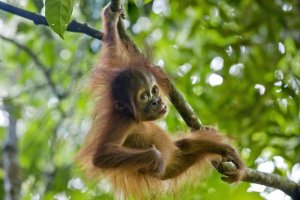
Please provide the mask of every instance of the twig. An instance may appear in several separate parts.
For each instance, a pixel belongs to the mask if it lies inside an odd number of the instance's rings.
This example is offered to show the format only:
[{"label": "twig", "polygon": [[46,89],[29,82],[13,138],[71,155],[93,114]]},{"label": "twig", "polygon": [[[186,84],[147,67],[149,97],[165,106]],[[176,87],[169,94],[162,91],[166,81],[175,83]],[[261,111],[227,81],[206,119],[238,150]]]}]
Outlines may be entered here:
[{"label": "twig", "polygon": [[16,41],[6,37],[2,35],[0,35],[0,38],[9,42],[15,45],[20,49],[22,50],[30,56],[42,73],[45,76],[46,80],[52,91],[58,99],[62,100],[65,96],[65,95],[58,92],[56,88],[55,84],[48,69],[47,68],[32,51],[32,50],[25,46],[21,44]]},{"label": "twig", "polygon": [[[34,24],[38,25],[42,25],[49,26],[47,21],[45,17],[41,15],[19,8],[16,7],[0,1],[0,10],[1,10],[17,15],[30,20],[34,22]],[[72,20],[69,24],[67,30],[69,32],[74,32],[83,33],[97,39],[102,40],[103,33],[90,27],[86,24],[83,24],[78,22],[74,20]]]},{"label": "twig", "polygon": [[[245,177],[243,181],[252,183],[256,183],[268,186],[279,189],[289,195],[296,200],[300,200],[300,185],[286,178],[278,176],[278,175],[260,172],[256,170],[247,168]],[[192,130],[196,130],[202,127],[201,121],[192,108],[185,100],[182,95],[170,81],[169,85],[171,89],[170,95],[170,99],[172,103],[178,111],[186,123]],[[36,25],[40,25],[39,24],[48,26],[48,24],[45,17],[38,14],[21,9],[10,5],[0,1],[0,9],[23,17],[33,21]],[[86,34],[97,39],[102,40],[103,33],[94,29],[89,27],[88,25],[79,23],[75,21],[71,21],[68,26],[67,31],[72,32],[78,32]],[[31,50],[12,40],[4,37],[5,36],[0,36],[2,38],[5,40],[10,41],[22,49],[31,56],[36,63],[41,68],[49,83],[54,93],[59,96],[54,86],[55,86],[48,73],[46,69],[37,58],[31,51]],[[131,41],[126,32],[120,20],[118,26],[120,37],[125,41]],[[111,0],[111,10],[116,11],[120,9],[120,0]],[[137,52],[139,50],[136,48]]]}]

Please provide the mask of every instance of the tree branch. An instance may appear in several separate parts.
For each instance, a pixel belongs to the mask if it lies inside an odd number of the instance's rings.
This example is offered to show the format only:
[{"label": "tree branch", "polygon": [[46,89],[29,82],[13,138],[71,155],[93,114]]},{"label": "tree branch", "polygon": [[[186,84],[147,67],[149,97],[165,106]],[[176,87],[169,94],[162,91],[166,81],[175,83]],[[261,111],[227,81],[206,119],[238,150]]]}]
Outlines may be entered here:
[{"label": "tree branch", "polygon": [[[247,168],[245,171],[244,177],[242,181],[245,182],[254,183],[278,189],[282,191],[291,197],[295,200],[300,200],[300,184],[297,183],[285,177],[282,177],[276,174],[272,174],[258,171],[254,169]],[[236,169],[235,165],[233,163],[229,162],[221,162],[220,165],[217,170],[222,174],[222,172],[226,172],[235,171]]]},{"label": "tree branch", "polygon": [[114,12],[118,11],[121,7],[120,4],[120,0],[111,0],[111,5],[110,6],[112,11]]},{"label": "tree branch", "polygon": [[[187,103],[183,96],[177,89],[171,81],[169,80],[168,85],[169,83],[170,91],[170,100],[184,120],[189,127],[193,130],[197,130],[201,128],[202,126],[201,122],[197,115],[193,110],[191,106]],[[138,52],[139,52],[138,48],[135,45],[131,40],[124,28],[123,24],[121,19],[120,18],[118,25],[118,30],[120,37],[123,41],[127,42],[133,45],[134,49]],[[112,11],[114,12],[118,11],[121,7],[120,2],[120,0],[111,0],[111,4],[110,6]]]},{"label": "tree branch", "polygon": [[58,92],[56,88],[55,84],[51,76],[50,72],[47,67],[43,64],[35,54],[34,52],[33,52],[27,47],[21,44],[16,41],[6,37],[2,35],[0,35],[0,38],[9,42],[13,44],[30,56],[35,63],[38,68],[42,73],[44,75],[48,85],[49,85],[52,91],[58,99],[62,100],[65,96],[65,95]]},{"label": "tree branch", "polygon": [[169,80],[170,93],[169,96],[170,100],[188,126],[192,131],[201,129],[203,126],[199,118],[187,101],[185,100],[183,96],[177,89],[171,81]]},{"label": "tree branch", "polygon": [[20,177],[20,169],[18,161],[18,143],[16,131],[16,125],[17,121],[13,115],[13,109],[11,105],[6,105],[6,110],[9,114],[9,124],[7,134],[7,138],[4,146],[3,157],[4,180],[5,200],[16,200],[20,199],[21,178]]},{"label": "tree branch", "polygon": [[[289,195],[296,200],[300,200],[300,185],[292,181],[278,175],[260,172],[256,170],[247,168],[244,180],[244,182],[256,183],[279,189]],[[170,94],[170,100],[175,107],[178,111],[188,126],[193,130],[197,130],[203,127],[199,118],[190,105],[186,101],[180,92],[176,88],[170,80],[169,85],[171,89]],[[37,25],[44,25],[48,26],[48,24],[45,17],[38,14],[21,9],[10,5],[0,1],[0,9],[23,17],[27,19],[31,20]],[[103,33],[99,31],[89,27],[88,25],[79,23],[75,21],[71,21],[68,26],[67,31],[72,32],[77,32],[86,34],[92,37],[97,39],[102,40]],[[10,39],[0,36],[2,38],[5,40],[10,41],[22,49],[31,56],[36,64],[40,67],[47,79],[54,93],[58,95],[57,91],[55,89],[54,84],[49,77],[47,72],[39,60],[29,49]],[[120,19],[119,21],[118,28],[120,36],[124,41],[131,42],[131,41],[124,28]],[[111,0],[111,7],[112,11],[116,11],[120,9],[120,0]],[[226,163],[222,163],[223,167],[226,168]],[[132,41],[132,43],[138,52],[138,49]]]},{"label": "tree branch", "polygon": [[[1,10],[17,15],[30,20],[34,22],[34,24],[38,25],[42,25],[49,26],[47,21],[45,17],[41,15],[19,8],[16,7],[0,1],[0,10]],[[103,33],[90,27],[86,24],[83,24],[73,20],[69,23],[67,30],[69,32],[74,32],[83,33],[97,39],[102,40]]]},{"label": "tree branch", "polygon": [[298,200],[300,199],[300,185],[295,182],[288,179],[284,177],[282,177],[276,174],[271,174],[257,171],[257,170],[252,169],[248,168],[247,170],[246,168],[246,175],[243,180],[244,182],[255,183],[271,187],[276,188],[284,192],[293,198],[293,199]]},{"label": "tree branch", "polygon": [[[256,170],[247,168],[245,173],[244,182],[256,183],[264,185],[282,190],[284,192],[296,200],[299,200],[300,196],[300,185],[288,179],[275,174],[264,173]],[[170,100],[186,123],[192,130],[200,130],[203,126],[199,118],[192,108],[184,98],[182,94],[181,94],[169,79],[170,95]],[[111,3],[112,10],[118,10],[119,6],[119,0],[112,0],[112,5]],[[232,163],[230,163],[231,169],[224,170],[227,172],[228,171],[236,170],[235,165]],[[221,168],[225,169],[228,168],[228,162],[221,163]],[[121,38],[124,40],[133,43],[129,37]],[[122,32],[126,33],[123,35],[127,36],[125,29],[121,29],[121,33]],[[120,33],[120,27],[119,28]]]}]

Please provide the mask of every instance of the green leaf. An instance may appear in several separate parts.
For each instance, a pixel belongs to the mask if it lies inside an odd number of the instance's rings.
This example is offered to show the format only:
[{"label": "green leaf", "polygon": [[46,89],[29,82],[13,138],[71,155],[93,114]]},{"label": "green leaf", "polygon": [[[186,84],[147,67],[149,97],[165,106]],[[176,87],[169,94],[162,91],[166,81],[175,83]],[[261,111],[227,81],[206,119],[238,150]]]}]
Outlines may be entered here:
[{"label": "green leaf", "polygon": [[153,1],[154,0],[144,0],[144,4],[146,4]]},{"label": "green leaf", "polygon": [[73,8],[73,0],[46,0],[45,5],[45,12],[47,21],[49,25],[55,33],[56,32],[63,39],[63,35],[67,28],[68,24],[69,23]]},{"label": "green leaf", "polygon": [[154,1],[152,0],[134,0],[134,4],[135,3],[137,7],[141,7],[148,3]]}]

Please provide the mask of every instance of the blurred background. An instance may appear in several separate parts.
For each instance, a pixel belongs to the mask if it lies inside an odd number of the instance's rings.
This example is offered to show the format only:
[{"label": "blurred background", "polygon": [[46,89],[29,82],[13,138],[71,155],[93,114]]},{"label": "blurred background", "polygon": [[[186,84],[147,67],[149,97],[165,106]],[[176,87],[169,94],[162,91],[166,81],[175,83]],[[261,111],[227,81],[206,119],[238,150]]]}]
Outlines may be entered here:
[{"label": "blurred background", "polygon": [[[247,166],[261,171],[280,174],[300,183],[300,49],[300,0],[277,0],[271,1],[249,0],[196,0],[175,1],[167,0],[130,0],[123,5],[127,11],[126,27],[136,44],[142,48],[147,44],[154,49],[154,63],[163,67],[175,84],[195,110],[204,124],[217,126],[223,133],[231,137]],[[74,156],[82,144],[91,124],[90,113],[93,104],[88,93],[88,83],[89,71],[96,63],[102,42],[85,35],[66,32],[63,41],[47,27],[34,25],[32,22],[0,10],[0,198],[4,196],[4,163],[10,159],[16,162],[16,169],[11,169],[20,184],[21,199],[54,199],[59,200],[76,199],[114,199],[109,185],[105,180],[93,183],[86,180],[74,162]],[[175,197],[167,196],[162,199],[213,200],[239,199],[243,200],[252,199],[288,200],[290,198],[280,191],[253,184],[243,183],[232,185],[222,182],[218,173],[214,172],[210,176],[182,188]],[[72,19],[88,24],[97,29],[101,29],[100,9],[109,1],[105,0],[75,0]],[[167,118],[157,122],[171,133],[189,129],[172,106]],[[44,3],[39,0],[2,0],[2,1],[33,12],[44,14]],[[17,154],[7,154],[9,147],[18,148]]]}]

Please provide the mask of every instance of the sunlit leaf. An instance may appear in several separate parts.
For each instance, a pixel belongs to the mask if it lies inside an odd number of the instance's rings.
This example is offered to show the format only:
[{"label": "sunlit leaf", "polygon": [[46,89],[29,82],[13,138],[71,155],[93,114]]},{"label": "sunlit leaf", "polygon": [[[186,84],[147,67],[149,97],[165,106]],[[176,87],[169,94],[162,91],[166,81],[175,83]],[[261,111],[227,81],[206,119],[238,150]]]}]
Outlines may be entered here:
[{"label": "sunlit leaf", "polygon": [[71,17],[72,12],[73,8],[73,0],[46,0],[45,5],[46,6],[45,11],[47,21],[49,25],[53,30],[55,32],[63,39],[63,35],[66,30]]},{"label": "sunlit leaf", "polygon": [[153,1],[154,0],[144,0],[144,4],[146,4]]}]

